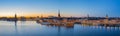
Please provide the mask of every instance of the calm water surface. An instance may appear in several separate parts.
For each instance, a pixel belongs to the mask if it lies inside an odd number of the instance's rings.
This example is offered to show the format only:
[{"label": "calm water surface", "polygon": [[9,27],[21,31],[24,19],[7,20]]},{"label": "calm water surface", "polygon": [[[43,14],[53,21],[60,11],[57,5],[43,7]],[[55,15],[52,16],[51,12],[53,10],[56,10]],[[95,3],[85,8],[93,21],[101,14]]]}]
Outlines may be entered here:
[{"label": "calm water surface", "polygon": [[110,27],[96,26],[89,26],[85,25],[75,24],[74,27],[70,27],[60,26],[54,26],[42,25],[38,23],[37,23],[34,21],[17,21],[16,23],[11,21],[0,21],[0,36],[120,36],[120,27]]}]

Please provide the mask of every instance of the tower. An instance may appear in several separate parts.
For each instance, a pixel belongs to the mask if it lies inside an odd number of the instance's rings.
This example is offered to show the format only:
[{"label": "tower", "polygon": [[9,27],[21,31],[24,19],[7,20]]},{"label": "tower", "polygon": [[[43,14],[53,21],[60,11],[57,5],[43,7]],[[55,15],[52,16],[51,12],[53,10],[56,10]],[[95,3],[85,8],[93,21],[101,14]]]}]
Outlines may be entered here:
[{"label": "tower", "polygon": [[108,19],[108,15],[107,13],[105,18]]},{"label": "tower", "polygon": [[89,14],[87,14],[87,24],[91,23],[89,21]]},{"label": "tower", "polygon": [[61,17],[60,12],[60,10],[58,10],[58,18],[60,18]]},{"label": "tower", "polygon": [[86,15],[86,20],[89,20],[89,14]]},{"label": "tower", "polygon": [[17,14],[15,14],[14,17],[15,26],[17,26]]},{"label": "tower", "polygon": [[109,20],[107,13],[105,19],[105,24],[108,24],[109,22],[108,18]]},{"label": "tower", "polygon": [[89,18],[89,14],[87,14],[87,18]]},{"label": "tower", "polygon": [[15,14],[14,18],[17,19],[17,14]]}]

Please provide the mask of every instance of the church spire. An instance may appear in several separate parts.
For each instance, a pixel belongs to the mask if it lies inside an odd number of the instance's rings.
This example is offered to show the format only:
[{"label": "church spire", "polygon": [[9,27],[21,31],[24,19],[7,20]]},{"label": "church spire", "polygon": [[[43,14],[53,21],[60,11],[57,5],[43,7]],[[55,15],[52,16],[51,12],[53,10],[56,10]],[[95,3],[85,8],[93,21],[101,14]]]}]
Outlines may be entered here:
[{"label": "church spire", "polygon": [[89,18],[89,14],[87,14],[88,19]]},{"label": "church spire", "polygon": [[17,18],[17,14],[15,12],[15,17],[14,15],[15,19]]},{"label": "church spire", "polygon": [[60,18],[61,17],[60,12],[60,10],[58,10],[58,17]]},{"label": "church spire", "polygon": [[106,19],[108,19],[108,14],[106,14]]}]

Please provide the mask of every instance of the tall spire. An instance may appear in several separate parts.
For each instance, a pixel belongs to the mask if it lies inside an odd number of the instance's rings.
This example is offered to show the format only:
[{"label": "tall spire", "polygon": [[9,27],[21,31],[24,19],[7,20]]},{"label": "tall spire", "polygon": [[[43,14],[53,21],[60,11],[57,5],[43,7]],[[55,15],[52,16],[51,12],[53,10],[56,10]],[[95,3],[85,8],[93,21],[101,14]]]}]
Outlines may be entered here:
[{"label": "tall spire", "polygon": [[17,18],[17,14],[15,12],[15,17],[14,15],[15,19]]},{"label": "tall spire", "polygon": [[15,23],[17,20],[17,14],[15,12],[14,19]]},{"label": "tall spire", "polygon": [[87,14],[88,19],[89,18],[89,14]]},{"label": "tall spire", "polygon": [[108,24],[109,22],[108,18],[109,20],[108,15],[107,13],[105,19],[106,17],[105,22],[105,24]]},{"label": "tall spire", "polygon": [[108,14],[106,14],[106,19],[108,19]]},{"label": "tall spire", "polygon": [[58,17],[60,18],[61,17],[60,12],[60,10],[58,10]]}]

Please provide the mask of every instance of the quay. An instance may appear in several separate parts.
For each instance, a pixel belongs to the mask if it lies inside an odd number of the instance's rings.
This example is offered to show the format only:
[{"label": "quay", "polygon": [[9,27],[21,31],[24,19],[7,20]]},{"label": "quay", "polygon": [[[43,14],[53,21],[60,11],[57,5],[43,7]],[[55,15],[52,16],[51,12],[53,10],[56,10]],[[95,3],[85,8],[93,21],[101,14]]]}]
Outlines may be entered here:
[{"label": "quay", "polygon": [[98,19],[94,17],[89,17],[89,14],[88,17],[83,18],[79,18],[69,17],[61,17],[60,12],[61,11],[57,11],[60,13],[58,13],[58,17],[46,18],[40,17],[42,18],[37,19],[37,23],[38,22],[42,24],[50,25],[61,26],[74,26],[74,24],[85,24],[92,25],[96,25],[109,26],[120,26],[120,19],[109,19],[108,15],[105,16],[105,18],[102,18]]}]

